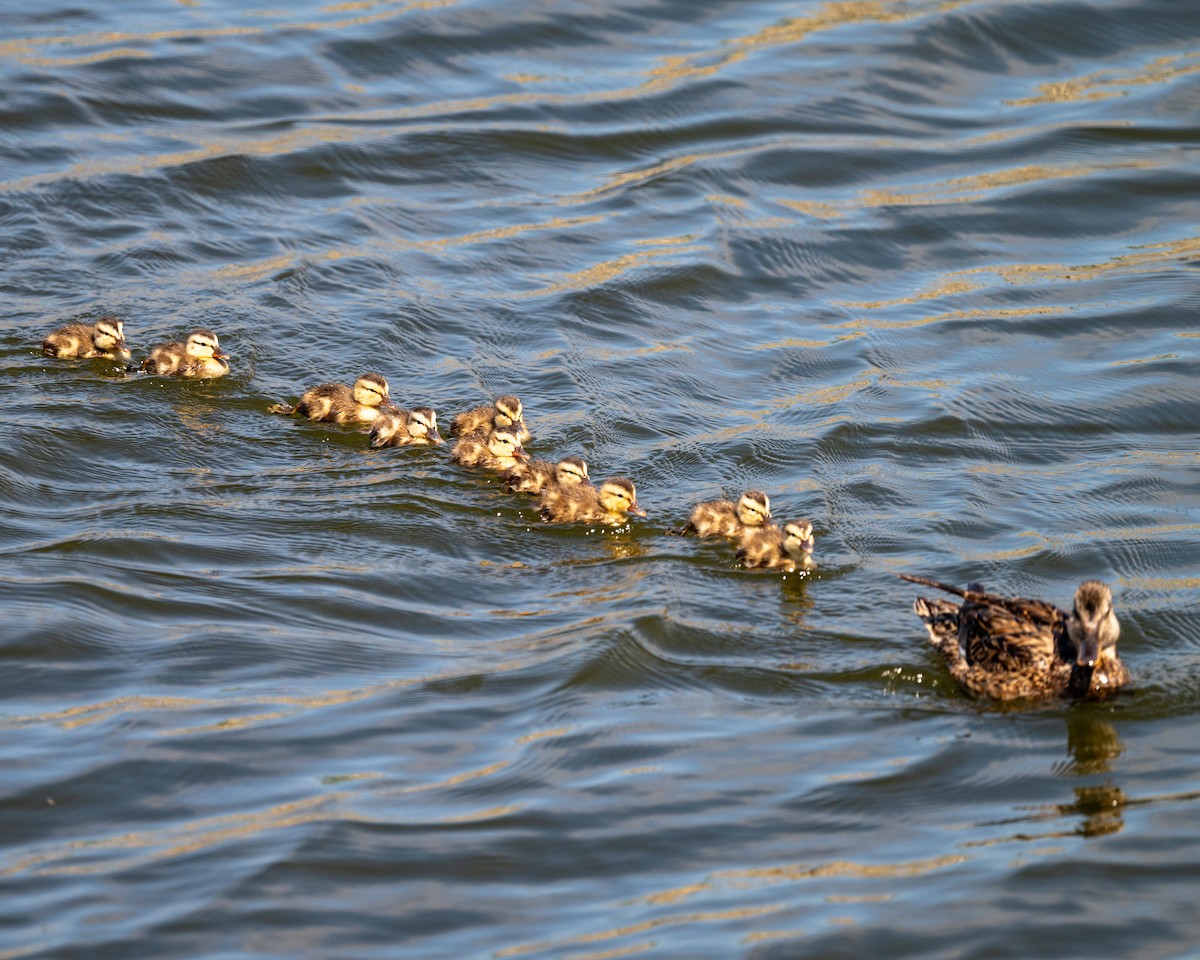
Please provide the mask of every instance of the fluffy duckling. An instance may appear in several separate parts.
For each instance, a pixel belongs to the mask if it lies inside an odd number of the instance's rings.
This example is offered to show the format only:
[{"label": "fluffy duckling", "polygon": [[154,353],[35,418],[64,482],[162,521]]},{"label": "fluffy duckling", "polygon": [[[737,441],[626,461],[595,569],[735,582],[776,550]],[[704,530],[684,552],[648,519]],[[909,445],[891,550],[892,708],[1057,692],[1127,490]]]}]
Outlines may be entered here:
[{"label": "fluffy duckling", "polygon": [[299,401],[293,406],[279,404],[272,407],[270,411],[285,414],[299,414],[314,422],[353,423],[373,423],[383,408],[395,410],[388,402],[389,388],[386,378],[376,373],[365,373],[357,379],[352,387],[343,384],[331,383],[320,384],[305,391]]},{"label": "fluffy duckling", "polygon": [[486,436],[479,434],[464,436],[457,441],[451,455],[452,462],[469,467],[480,467],[496,471],[505,471],[511,469],[519,462],[528,459],[514,429],[507,428],[494,428]]},{"label": "fluffy duckling", "polygon": [[487,433],[494,428],[513,428],[519,442],[523,444],[532,439],[524,421],[522,403],[515,395],[505,395],[497,398],[492,406],[480,406],[454,416],[450,428],[450,436],[455,438]]},{"label": "fluffy duckling", "polygon": [[685,535],[694,534],[698,537],[720,536],[732,540],[738,540],[747,529],[764,527],[770,520],[770,500],[763,491],[745,491],[736,504],[728,500],[710,501],[698,504],[693,510],[687,523],[681,528],[670,529],[667,533]]},{"label": "fluffy duckling", "polygon": [[570,487],[589,483],[588,468],[586,462],[578,456],[570,456],[555,464],[548,461],[532,461],[520,462],[503,474],[503,479],[507,488],[512,492],[535,495],[540,494],[551,485]]},{"label": "fluffy duckling", "polygon": [[807,520],[793,520],[787,522],[782,529],[774,525],[746,527],[741,536],[736,558],[748,569],[760,568],[788,572],[812,570],[815,566],[812,556],[814,544],[812,523]]},{"label": "fluffy duckling", "polygon": [[41,345],[42,352],[45,356],[60,358],[82,359],[104,356],[114,358],[129,358],[130,352],[126,346],[123,330],[123,322],[114,316],[103,316],[90,326],[82,323],[72,323],[55,330],[46,336]]},{"label": "fluffy duckling", "polygon": [[1131,676],[1115,651],[1120,627],[1113,611],[1110,587],[1097,580],[1084,581],[1076,590],[1073,608],[1069,613],[1046,601],[1005,597],[985,592],[979,584],[969,584],[966,590],[925,578],[900,573],[901,578],[963,597],[961,607],[948,600],[917,597],[912,608],[926,625],[932,643],[945,658],[951,674],[969,694],[981,698],[1005,700],[1059,696],[1101,697],[1130,683]]},{"label": "fluffy duckling", "polygon": [[444,442],[438,431],[435,412],[430,407],[418,407],[411,410],[397,408],[393,411],[385,411],[375,419],[370,432],[370,447],[380,448],[410,445],[439,445]]},{"label": "fluffy duckling", "polygon": [[581,484],[571,487],[552,486],[545,490],[539,500],[539,511],[544,521],[558,523],[582,522],[587,523],[600,523],[617,526],[626,524],[629,512],[644,518],[647,513],[638,505],[634,483],[627,478],[617,477],[605,481],[598,489]]},{"label": "fluffy duckling", "polygon": [[225,375],[229,372],[228,355],[221,349],[216,334],[210,330],[202,329],[191,333],[184,342],[171,342],[155,346],[140,366],[143,371],[162,376],[175,376],[189,378],[213,378]]}]

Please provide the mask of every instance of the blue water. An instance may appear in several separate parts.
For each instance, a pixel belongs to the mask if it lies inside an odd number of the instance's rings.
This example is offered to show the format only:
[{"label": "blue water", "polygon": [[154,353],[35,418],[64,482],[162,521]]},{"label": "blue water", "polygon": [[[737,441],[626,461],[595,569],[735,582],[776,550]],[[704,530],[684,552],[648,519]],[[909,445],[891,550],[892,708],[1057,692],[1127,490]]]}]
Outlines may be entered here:
[{"label": "blue water", "polygon": [[[1194,953],[1200,851],[1195,741],[1200,732],[1200,459],[1196,442],[1200,284],[1200,16],[1180,0],[581,4],[374,0],[247,9],[228,0],[149,0],[0,11],[0,559],[0,957],[424,958],[1179,957]],[[958,691],[929,645],[898,570],[1066,603],[1083,578],[1112,584],[1133,688],[1106,703],[982,705]],[[522,396],[537,457],[582,454],[596,477],[629,475],[649,516],[617,531],[541,525],[530,501],[448,461],[447,448],[370,451],[362,432],[267,414],[317,382],[349,380],[370,369],[387,376],[395,401],[451,414],[509,391]],[[814,520],[818,569],[806,577],[740,570],[727,544],[662,536],[699,501],[765,489],[778,517]],[[210,326],[233,357],[229,378],[187,383],[124,373],[118,363],[44,359],[37,346],[51,328],[111,312],[121,316],[136,360],[154,344]]]}]

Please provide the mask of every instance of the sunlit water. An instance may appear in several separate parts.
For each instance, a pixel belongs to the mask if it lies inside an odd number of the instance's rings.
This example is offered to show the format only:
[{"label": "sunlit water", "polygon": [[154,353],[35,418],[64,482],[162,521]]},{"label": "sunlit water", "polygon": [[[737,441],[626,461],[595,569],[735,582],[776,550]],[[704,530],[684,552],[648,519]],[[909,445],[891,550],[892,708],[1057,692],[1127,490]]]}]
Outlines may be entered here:
[{"label": "sunlit water", "polygon": [[[1199,938],[1196,738],[1200,735],[1200,496],[1197,365],[1200,301],[1200,15],[1181,0],[641,3],[303,2],[247,10],[231,0],[148,0],[135,4],[25,5],[0,13],[0,395],[2,771],[0,957],[711,958],[1186,956]],[[989,708],[959,694],[925,640],[902,569],[1066,603],[1082,578],[1112,583],[1135,687],[1110,703]],[[270,404],[369,369],[388,376],[396,401],[450,414],[506,391],[522,396],[539,457],[583,453],[596,477],[629,474],[650,517],[617,532],[540,526],[529,502],[448,461],[446,448],[370,451],[361,432],[268,415]],[[751,487],[771,493],[777,518],[812,517],[820,569],[808,579],[739,570],[728,545],[662,536],[694,503]],[[235,357],[229,379],[191,384],[124,374],[116,363],[43,359],[39,339],[62,321],[121,315],[135,353],[204,325]]]}]

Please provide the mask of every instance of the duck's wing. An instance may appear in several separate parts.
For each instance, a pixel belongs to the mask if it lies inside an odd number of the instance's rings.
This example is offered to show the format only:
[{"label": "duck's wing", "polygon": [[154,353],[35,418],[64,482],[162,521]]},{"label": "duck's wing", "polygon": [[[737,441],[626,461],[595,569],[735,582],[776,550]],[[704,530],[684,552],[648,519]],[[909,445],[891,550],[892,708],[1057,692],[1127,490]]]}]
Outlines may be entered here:
[{"label": "duck's wing", "polygon": [[1024,669],[1037,664],[1047,665],[1063,660],[1059,653],[1059,638],[1065,630],[1065,616],[1055,607],[1042,601],[1033,601],[1016,598],[1001,606],[986,602],[967,601],[961,608],[959,641],[968,663],[993,671],[1007,671]]}]

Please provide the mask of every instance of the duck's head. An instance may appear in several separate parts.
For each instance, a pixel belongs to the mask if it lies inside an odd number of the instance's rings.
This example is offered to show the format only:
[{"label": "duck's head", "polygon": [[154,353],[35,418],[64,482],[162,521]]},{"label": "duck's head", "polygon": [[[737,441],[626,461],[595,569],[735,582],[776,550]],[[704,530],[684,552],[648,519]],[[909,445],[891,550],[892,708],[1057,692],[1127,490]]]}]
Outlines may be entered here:
[{"label": "duck's head", "polygon": [[588,482],[589,478],[587,464],[583,459],[577,456],[572,456],[557,462],[555,469],[555,479],[560,486],[576,486]]},{"label": "duck's head", "polygon": [[763,491],[745,491],[736,505],[736,513],[739,520],[744,526],[764,526],[770,519],[771,515],[769,498]]},{"label": "duck's head", "polygon": [[228,359],[229,355],[220,348],[218,338],[212,330],[201,329],[193,332],[188,336],[185,346],[185,352],[188,356],[198,359]]},{"label": "duck's head", "polygon": [[128,357],[131,352],[127,349],[123,331],[123,322],[114,316],[105,316],[98,319],[94,326],[93,338],[96,347],[103,352],[116,352]]},{"label": "duck's head", "polygon": [[647,514],[639,505],[636,498],[636,491],[633,482],[627,478],[618,477],[607,480],[603,483],[599,491],[599,500],[604,509],[616,513],[631,513],[644,518]]},{"label": "duck's head", "polygon": [[1100,581],[1090,580],[1081,584],[1076,591],[1073,611],[1068,620],[1068,632],[1077,649],[1076,666],[1083,668],[1093,668],[1101,662],[1106,654],[1114,650],[1119,634],[1119,624],[1112,608],[1112,596],[1109,587]]},{"label": "duck's head", "polygon": [[389,387],[385,378],[377,373],[365,373],[356,380],[353,389],[353,395],[355,402],[363,406],[372,407],[378,407],[386,403],[389,397]]},{"label": "duck's head", "polygon": [[507,461],[521,461],[529,459],[521,445],[515,430],[510,427],[494,428],[489,435],[487,447],[490,455],[500,460]]},{"label": "duck's head", "polygon": [[786,523],[783,529],[785,551],[794,559],[802,561],[812,554],[814,547],[813,530],[811,522],[807,520],[791,520]]},{"label": "duck's head", "polygon": [[428,407],[416,407],[409,412],[407,427],[409,435],[415,438],[424,439],[433,444],[442,444],[443,440],[439,434],[434,410]]},{"label": "duck's head", "polygon": [[519,398],[513,395],[504,395],[496,399],[494,403],[494,426],[498,428],[513,427],[518,433],[523,425],[523,405]]}]

